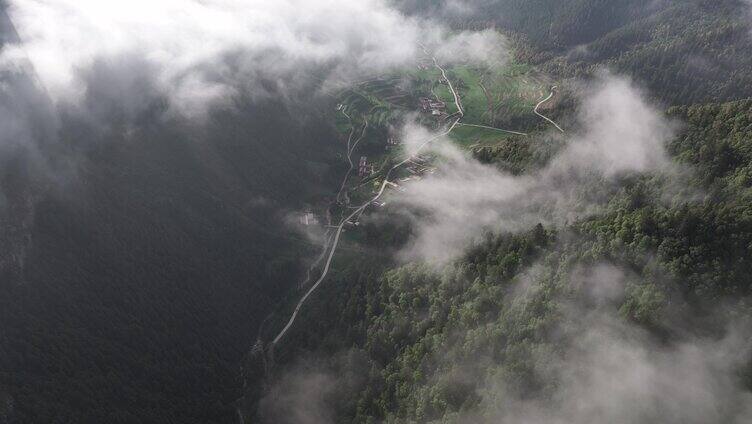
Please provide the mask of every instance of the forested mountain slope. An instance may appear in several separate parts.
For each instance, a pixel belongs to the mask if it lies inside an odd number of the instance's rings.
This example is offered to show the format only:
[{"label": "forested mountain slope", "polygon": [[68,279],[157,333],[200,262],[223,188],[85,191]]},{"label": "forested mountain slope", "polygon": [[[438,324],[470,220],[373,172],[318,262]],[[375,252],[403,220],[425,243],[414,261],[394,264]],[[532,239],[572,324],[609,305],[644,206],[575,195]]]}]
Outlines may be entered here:
[{"label": "forested mountain slope", "polygon": [[[682,194],[661,198],[668,182],[664,178],[650,175],[628,179],[603,212],[560,229],[539,226],[520,234],[490,235],[463,257],[440,270],[418,263],[397,267],[366,257],[343,259],[342,269],[308,312],[310,324],[301,325],[287,351],[300,359],[283,372],[279,389],[298,397],[313,377],[330,379],[332,388],[311,401],[330,406],[335,422],[490,422],[529,418],[529,408],[544,418],[549,413],[578,422],[591,411],[611,412],[612,405],[592,391],[620,396],[632,389],[649,399],[655,396],[669,405],[677,399],[651,392],[650,384],[676,377],[667,362],[648,353],[657,348],[680,367],[689,359],[680,346],[698,339],[710,344],[697,355],[730,354],[741,346],[730,344],[728,324],[746,326],[752,312],[746,300],[752,290],[752,269],[747,258],[752,245],[752,181],[749,168],[752,133],[752,101],[672,108],[666,113],[687,123],[669,147],[676,165],[692,167]],[[746,401],[743,393],[726,393],[717,416],[705,410],[689,408],[686,419],[730,421]],[[625,373],[618,390],[600,385],[599,373]],[[748,391],[752,386],[752,365],[746,361],[746,371],[732,376]],[[629,379],[634,367],[654,367],[647,379],[634,384]],[[591,292],[588,281],[611,281],[607,294]],[[272,400],[261,409],[274,418],[282,416]],[[567,409],[566,404],[584,401],[588,403],[578,413]],[[670,393],[690,396],[677,386]],[[721,379],[726,370],[709,371]],[[647,406],[638,402],[632,406],[639,411]]]},{"label": "forested mountain slope", "polygon": [[[334,41],[336,49],[365,48],[367,55],[329,56],[311,47],[322,63],[291,60],[300,50],[251,49],[248,61],[265,65],[249,85],[230,80],[232,99],[195,121],[171,114],[166,99],[136,92],[137,107],[120,103],[130,86],[118,86],[93,68],[80,105],[53,104],[30,71],[0,75],[0,126],[13,142],[0,145],[0,423],[497,423],[745,423],[752,419],[752,369],[750,333],[752,280],[752,8],[743,0],[500,0],[458,1],[394,0],[407,13],[440,21],[463,38],[465,28],[500,30],[512,58],[493,70],[421,48],[414,62],[383,56],[377,60],[411,64],[390,74],[364,77],[351,87],[340,87],[336,79],[352,69],[338,60],[374,58],[370,35]],[[484,226],[466,246],[438,237],[428,247],[462,253],[438,263],[410,253],[411,244],[429,224],[447,233],[492,216],[513,224]],[[577,161],[605,145],[605,159],[629,155],[632,135],[658,156],[616,170]],[[340,243],[335,250],[295,228],[296,213],[310,208],[318,214],[319,232]],[[231,36],[231,48],[207,74],[217,83],[245,64]],[[619,99],[609,111],[583,105],[605,74],[617,88],[602,97]],[[320,28],[338,25],[357,33],[344,21],[311,22],[301,16],[303,45],[315,47]],[[406,160],[403,148],[412,134],[446,144]],[[586,149],[569,152],[573,167],[546,175],[558,155],[577,142]],[[587,213],[569,211],[549,220],[559,202],[583,203]],[[0,18],[0,42],[17,41],[11,25]],[[451,218],[445,227],[425,204],[446,207]],[[8,118],[6,110],[19,111],[19,98],[37,113]],[[29,123],[41,134],[12,131],[11,121]],[[432,198],[417,207],[404,199],[411,196]],[[332,258],[308,269],[314,257]],[[506,208],[517,201],[529,208]]]},{"label": "forested mountain slope", "polygon": [[[240,362],[253,341],[260,320],[301,273],[300,258],[318,249],[284,221],[287,213],[302,209],[307,201],[330,194],[319,189],[334,184],[329,181],[330,143],[335,140],[328,127],[313,117],[292,116],[286,105],[273,103],[249,105],[238,111],[219,111],[210,126],[198,131],[157,118],[134,133],[115,126],[105,131],[74,118],[65,124],[52,163],[65,163],[65,181],[47,181],[30,201],[29,244],[21,270],[0,281],[0,386],[14,395],[13,422],[36,423],[61,422],[182,422],[228,422],[234,419],[233,403],[241,395]],[[3,180],[3,190],[26,197],[23,175]]]},{"label": "forested mountain slope", "polygon": [[669,105],[740,99],[752,96],[752,59],[748,53],[752,49],[749,4],[741,0],[588,0],[565,1],[545,0],[526,1],[516,0],[494,0],[471,2],[466,14],[449,13],[451,2],[422,2],[418,0],[401,2],[405,10],[413,13],[445,16],[457,28],[480,28],[492,24],[515,35],[522,34],[529,46],[517,53],[548,71],[563,76],[582,76],[591,73],[594,68],[605,66],[614,71],[631,75],[645,84],[652,94]]},{"label": "forested mountain slope", "polygon": [[[567,74],[576,75],[594,66],[606,66],[615,71],[632,75],[644,83],[651,92],[667,104],[688,104],[712,101],[725,101],[750,97],[752,65],[748,52],[752,46],[749,34],[750,30],[748,5],[735,0],[727,1],[690,1],[666,2],[665,6],[656,10],[644,9],[650,11],[647,15],[618,27],[583,44],[568,45],[571,49],[566,52],[566,65],[563,59],[555,59],[544,67]],[[574,28],[582,28],[584,23],[578,23]]]},{"label": "forested mountain slope", "polygon": [[[542,224],[514,232],[490,232],[460,258],[437,269],[434,264],[407,260],[394,253],[419,229],[394,226],[403,215],[378,216],[361,228],[360,242],[369,247],[399,232],[401,241],[388,246],[389,259],[371,254],[340,253],[328,281],[305,308],[306,321],[292,328],[286,342],[276,352],[278,363],[267,379],[271,387],[258,403],[258,417],[264,422],[301,422],[303,415],[289,412],[289,407],[304,404],[319,422],[390,423],[427,422],[467,423],[526,422],[745,422],[750,416],[748,404],[752,381],[752,364],[748,352],[752,268],[747,260],[752,247],[752,156],[752,41],[749,3],[735,0],[686,0],[480,1],[458,11],[456,2],[417,1],[397,1],[406,12],[445,20],[457,29],[496,27],[509,35],[516,60],[535,65],[538,71],[581,87],[607,69],[614,74],[631,76],[677,128],[666,148],[671,172],[621,174],[598,212],[558,225]],[[515,175],[543,167],[560,145],[539,134],[529,138],[509,138],[473,151],[476,159]],[[578,113],[579,104],[565,100],[551,113],[564,120]],[[597,183],[582,189],[583,193],[598,191]]]}]

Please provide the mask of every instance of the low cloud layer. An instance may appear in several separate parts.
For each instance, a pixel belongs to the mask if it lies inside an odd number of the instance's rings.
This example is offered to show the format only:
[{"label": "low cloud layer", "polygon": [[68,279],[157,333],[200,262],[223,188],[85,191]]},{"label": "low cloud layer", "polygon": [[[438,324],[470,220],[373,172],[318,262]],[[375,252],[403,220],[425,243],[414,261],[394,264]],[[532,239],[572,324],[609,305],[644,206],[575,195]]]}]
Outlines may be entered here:
[{"label": "low cloud layer", "polygon": [[354,401],[365,383],[368,367],[367,357],[364,352],[356,350],[338,353],[326,359],[309,357],[292,364],[280,375],[276,378],[260,401],[257,419],[262,424],[327,424],[336,422],[341,409],[346,409],[347,404]]},{"label": "low cloud layer", "polygon": [[[551,384],[539,396],[521,397],[508,389],[504,379],[491,378],[487,387],[482,390],[481,415],[467,414],[460,419],[461,423],[580,424],[612,423],[625,424],[651,423],[683,424],[720,422],[738,424],[752,421],[752,394],[743,387],[739,372],[749,361],[752,338],[745,324],[738,322],[711,336],[683,336],[678,340],[661,340],[641,327],[619,316],[617,309],[622,302],[629,278],[618,268],[607,263],[592,268],[582,269],[573,276],[573,283],[580,287],[579,294],[587,305],[561,299],[559,324],[545,343],[550,349],[540,349],[534,360],[536,374]],[[506,307],[521,308],[539,294],[533,285],[527,293],[521,294]],[[667,328],[663,330],[676,334],[686,333],[684,328]]]},{"label": "low cloud layer", "polygon": [[[612,263],[581,264],[556,274],[558,279],[551,281],[545,264],[539,263],[518,275],[492,328],[507,331],[506,359],[497,360],[465,350],[479,337],[500,337],[499,333],[488,334],[488,322],[476,323],[479,327],[462,327],[463,335],[454,333],[432,353],[425,356],[417,369],[427,373],[425,381],[414,381],[405,387],[419,391],[415,403],[403,404],[407,410],[390,410],[385,421],[397,422],[416,405],[425,405],[433,400],[420,397],[442,392],[422,389],[439,381],[459,384],[473,392],[472,398],[479,401],[465,402],[460,411],[449,410],[443,419],[430,422],[449,422],[461,424],[628,424],[659,423],[663,424],[748,423],[752,418],[752,394],[742,381],[752,353],[752,335],[748,322],[730,308],[692,317],[693,325],[686,324],[687,312],[679,298],[669,302],[662,291],[636,275]],[[360,379],[371,366],[354,351],[330,360],[315,358],[293,366],[275,381],[261,404],[263,422],[318,423],[336,422],[342,411],[346,417],[366,387]],[[648,297],[655,297],[654,314],[673,319],[661,319],[661,331],[651,331],[631,318],[622,310],[628,299],[646,302]],[[699,319],[713,331],[697,331]],[[522,330],[528,326],[535,327],[537,331]]]},{"label": "low cloud layer", "polygon": [[[417,236],[405,253],[408,258],[444,261],[456,257],[486,230],[515,231],[541,222],[562,224],[596,212],[608,199],[609,189],[616,178],[624,174],[659,171],[670,167],[664,146],[674,133],[674,126],[646,101],[640,90],[628,80],[603,74],[584,95],[579,118],[581,129],[568,138],[566,146],[543,169],[517,177],[481,163],[454,146],[446,138],[432,145],[431,149],[440,159],[439,172],[408,184],[405,192],[397,195],[396,201],[416,212]],[[427,138],[427,130],[414,125],[407,125],[404,136],[409,150]]]},{"label": "low cloud layer", "polygon": [[540,363],[539,372],[552,374],[558,385],[553,394],[545,399],[522,399],[504,395],[503,387],[497,387],[495,395],[485,402],[494,402],[492,418],[463,420],[467,423],[486,422],[532,424],[594,424],[601,423],[636,424],[650,422],[683,424],[721,423],[740,424],[752,421],[752,394],[743,390],[736,374],[748,356],[748,342],[737,333],[730,334],[722,340],[692,340],[673,346],[661,346],[642,331],[608,315],[595,313],[584,316],[577,324],[579,333],[573,346],[552,361]]},{"label": "low cloud layer", "polygon": [[7,47],[3,53],[5,62],[28,56],[43,83],[56,100],[79,102],[87,95],[92,79],[107,79],[115,95],[127,104],[143,104],[145,96],[162,95],[167,97],[173,110],[189,114],[203,113],[208,105],[242,93],[258,96],[268,93],[291,94],[315,81],[337,82],[350,80],[411,64],[422,55],[422,46],[436,51],[442,60],[468,60],[483,61],[503,59],[503,39],[493,32],[451,34],[441,26],[426,19],[407,17],[383,0],[328,0],[312,2],[304,0],[177,0],[113,2],[90,0],[12,0],[9,12],[23,42],[19,47]]}]

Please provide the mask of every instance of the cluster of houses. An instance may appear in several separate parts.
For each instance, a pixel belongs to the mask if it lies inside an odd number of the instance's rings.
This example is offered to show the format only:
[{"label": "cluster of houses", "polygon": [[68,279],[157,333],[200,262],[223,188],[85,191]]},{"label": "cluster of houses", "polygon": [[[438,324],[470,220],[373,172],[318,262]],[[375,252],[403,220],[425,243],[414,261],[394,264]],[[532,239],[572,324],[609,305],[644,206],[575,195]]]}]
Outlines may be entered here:
[{"label": "cluster of houses", "polygon": [[393,135],[389,135],[387,139],[386,149],[387,151],[397,147],[401,144],[401,142],[398,137],[397,137]]},{"label": "cluster of houses", "polygon": [[370,176],[373,172],[374,169],[372,164],[369,164],[366,156],[361,156],[359,163],[358,169],[358,173],[359,177],[365,177]]},{"label": "cluster of houses", "polygon": [[444,114],[446,110],[446,103],[442,101],[429,98],[425,97],[419,98],[420,102],[421,111],[425,113],[429,113],[434,116],[440,116]]},{"label": "cluster of houses", "polygon": [[418,62],[417,67],[420,70],[428,70],[432,65],[431,60],[427,58],[423,58]]}]

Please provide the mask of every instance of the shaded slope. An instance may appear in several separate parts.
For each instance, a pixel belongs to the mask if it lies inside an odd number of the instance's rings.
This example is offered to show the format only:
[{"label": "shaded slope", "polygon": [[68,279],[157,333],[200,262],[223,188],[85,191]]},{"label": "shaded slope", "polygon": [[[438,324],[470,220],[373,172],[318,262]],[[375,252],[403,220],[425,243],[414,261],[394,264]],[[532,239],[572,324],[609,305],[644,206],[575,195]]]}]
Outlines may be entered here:
[{"label": "shaded slope", "polygon": [[259,320],[298,278],[300,258],[316,248],[283,224],[284,211],[300,207],[308,195],[316,195],[320,187],[331,187],[325,167],[312,165],[328,160],[328,144],[334,140],[326,126],[313,119],[305,122],[293,117],[283,105],[271,103],[245,107],[240,113],[223,113],[203,132],[155,121],[128,135],[116,130],[105,134],[75,123],[66,125],[63,144],[77,171],[68,183],[51,185],[35,203],[28,257],[18,279],[0,283],[0,319],[4,324],[0,345],[0,382],[14,398],[19,422],[194,422],[198,423],[227,422],[235,418],[232,403],[239,397],[241,387],[239,363],[252,343]]}]

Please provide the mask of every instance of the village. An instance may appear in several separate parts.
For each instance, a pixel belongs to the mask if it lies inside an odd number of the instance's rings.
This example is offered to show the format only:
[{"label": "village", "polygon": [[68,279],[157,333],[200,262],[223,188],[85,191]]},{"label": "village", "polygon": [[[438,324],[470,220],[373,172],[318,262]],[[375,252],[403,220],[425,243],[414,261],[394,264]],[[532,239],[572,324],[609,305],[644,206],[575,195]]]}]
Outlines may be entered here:
[{"label": "village", "polygon": [[[527,114],[541,98],[545,99],[545,87],[528,68],[515,64],[492,75],[483,70],[467,67],[455,67],[448,73],[438,71],[430,57],[424,57],[417,64],[416,69],[406,74],[384,76],[364,81],[341,93],[334,109],[338,134],[347,142],[346,161],[350,163],[350,168],[335,199],[324,204],[312,207],[299,214],[299,223],[305,227],[327,225],[321,217],[326,213],[328,218],[344,214],[369,197],[385,183],[387,190],[403,192],[411,182],[418,181],[435,172],[432,156],[425,154],[410,158],[387,182],[383,181],[384,173],[395,160],[403,155],[404,140],[400,130],[406,117],[413,111],[418,112],[417,119],[423,127],[439,129],[459,114],[464,115],[467,122],[455,131],[452,138],[463,146],[470,147],[498,142],[505,137],[525,134],[492,128],[487,120],[499,113],[494,103],[506,102],[508,114],[512,116],[517,112]],[[452,90],[448,78],[462,92],[466,105],[456,98],[452,100]],[[388,200],[381,199],[369,205],[378,208],[386,207]],[[345,227],[357,226],[361,214],[357,214]],[[508,104],[510,99],[517,103],[513,110]],[[493,97],[488,97],[491,92],[501,93]],[[404,84],[406,75],[412,84]]]},{"label": "village", "polygon": [[438,118],[446,118],[446,103],[442,101],[438,100],[431,99],[426,97],[420,97],[420,107],[422,112],[430,114]]},{"label": "village", "polygon": [[[427,174],[435,173],[435,167],[431,166],[431,158],[426,153],[410,159],[402,171],[404,175],[386,184],[390,187],[400,192],[406,192],[404,184],[421,179]],[[355,167],[358,179],[354,187],[355,191],[365,186],[368,181],[378,182],[376,163],[370,159],[368,155],[362,153]],[[419,107],[422,112],[430,116],[444,118],[446,114],[446,103],[441,101],[421,97],[419,101]],[[400,154],[403,143],[401,136],[396,129],[390,128],[383,147],[387,157]],[[297,220],[300,225],[306,227],[311,226],[320,227],[321,221],[310,208],[297,214]],[[351,203],[350,190],[344,190],[340,199],[334,202],[334,206],[349,208]],[[384,201],[373,201],[372,206],[382,208],[388,204]],[[346,228],[360,225],[357,219],[347,223]],[[338,105],[337,110],[342,112],[342,105]],[[385,159],[382,155],[378,155],[381,162]],[[331,210],[327,210],[327,215],[330,216]],[[347,180],[344,187],[347,185]]]}]

